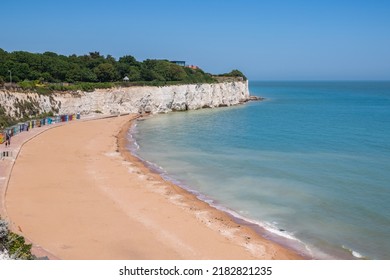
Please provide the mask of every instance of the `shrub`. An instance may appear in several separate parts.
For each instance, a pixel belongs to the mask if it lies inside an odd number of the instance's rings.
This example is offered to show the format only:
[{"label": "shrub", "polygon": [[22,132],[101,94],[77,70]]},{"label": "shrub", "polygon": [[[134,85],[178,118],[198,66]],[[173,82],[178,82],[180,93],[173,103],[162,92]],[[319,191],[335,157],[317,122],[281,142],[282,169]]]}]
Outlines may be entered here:
[{"label": "shrub", "polygon": [[23,260],[31,260],[35,258],[31,252],[32,244],[25,244],[25,238],[8,230],[8,225],[6,221],[0,219],[0,258],[7,259],[7,258]]}]

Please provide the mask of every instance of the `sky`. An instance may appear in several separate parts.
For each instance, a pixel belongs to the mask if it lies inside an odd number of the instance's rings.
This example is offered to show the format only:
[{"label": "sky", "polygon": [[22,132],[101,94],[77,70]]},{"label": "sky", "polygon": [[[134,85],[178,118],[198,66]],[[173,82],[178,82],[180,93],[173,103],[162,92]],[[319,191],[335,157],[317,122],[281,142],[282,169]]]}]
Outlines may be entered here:
[{"label": "sky", "polygon": [[55,0],[6,0],[0,4],[0,48],[9,52],[20,50],[38,53],[50,51],[66,55],[76,54],[81,55],[95,51],[118,58],[125,55],[133,55],[137,60],[154,59],[185,60],[187,64],[197,65],[208,73],[222,73],[229,72],[233,69],[239,69],[251,80],[390,80],[390,0],[360,0],[331,0],[184,0],[109,0]]}]

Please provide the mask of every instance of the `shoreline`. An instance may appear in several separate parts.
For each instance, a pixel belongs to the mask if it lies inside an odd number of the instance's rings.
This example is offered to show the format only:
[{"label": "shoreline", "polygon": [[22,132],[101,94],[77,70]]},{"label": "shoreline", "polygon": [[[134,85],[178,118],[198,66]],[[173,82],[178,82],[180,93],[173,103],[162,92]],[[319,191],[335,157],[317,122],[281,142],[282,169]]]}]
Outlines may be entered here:
[{"label": "shoreline", "polygon": [[[275,243],[261,237],[251,228],[236,223],[225,213],[210,206],[183,189],[165,180],[158,174],[153,172],[127,150],[127,133],[134,115],[122,117],[71,124],[44,133],[28,143],[21,151],[22,157],[16,161],[6,199],[8,213],[14,229],[23,229],[22,234],[34,243],[38,244],[60,259],[302,259],[303,257]],[[67,151],[58,151],[52,146],[54,155],[47,155],[46,161],[52,160],[54,164],[49,164],[43,159],[35,158],[33,152],[37,153],[37,146],[42,145],[43,138],[54,146],[61,136],[76,132],[84,133],[73,146],[66,147],[73,155],[63,154]],[[34,168],[58,169],[60,165],[71,173],[58,182],[58,176],[39,176]],[[54,161],[50,156],[57,156],[61,162]],[[82,144],[88,151],[80,150]]]},{"label": "shoreline", "polygon": [[170,185],[178,194],[183,195],[188,199],[192,201],[196,201],[209,211],[216,214],[216,219],[220,220],[219,216],[222,214],[224,216],[222,220],[226,219],[228,223],[237,224],[238,227],[245,227],[249,229],[251,234],[258,235],[253,239],[259,238],[263,242],[264,240],[271,243],[274,243],[279,246],[284,250],[286,250],[293,255],[295,254],[298,258],[296,259],[310,259],[310,257],[294,250],[294,249],[286,244],[281,244],[281,242],[276,242],[277,238],[268,238],[264,237],[264,233],[269,231],[259,225],[246,220],[243,218],[234,216],[233,214],[218,208],[212,205],[198,197],[199,194],[178,185],[168,179],[164,179],[159,172],[155,170],[150,166],[148,166],[147,162],[133,153],[128,148],[129,144],[131,144],[128,138],[126,137],[134,123],[138,121],[139,118],[135,118],[123,127],[119,133],[117,144],[122,157],[132,162],[138,162],[139,166],[145,168],[144,173],[149,173],[157,175],[158,179]]},{"label": "shoreline", "polygon": [[[190,186],[182,184],[168,174],[164,174],[159,166],[152,162],[146,160],[136,154],[136,150],[139,146],[133,136],[133,129],[137,121],[143,120],[154,116],[150,115],[142,116],[134,119],[128,126],[126,131],[121,131],[121,137],[124,137],[125,143],[118,143],[118,147],[121,146],[123,153],[121,151],[123,158],[128,152],[131,157],[138,161],[150,172],[158,175],[161,180],[170,184],[180,189],[194,198],[199,201],[206,204],[208,208],[224,213],[232,222],[242,226],[250,228],[253,231],[261,238],[277,244],[299,256],[299,258],[307,260],[316,259],[307,249],[306,245],[301,241],[291,236],[284,235],[282,230],[280,233],[273,232],[278,229],[270,229],[268,228],[260,222],[248,218],[241,215],[235,211],[226,207],[207,195],[193,190]],[[129,133],[132,140],[126,137]],[[135,146],[136,148],[132,150],[131,146]],[[264,98],[260,99],[255,99],[263,101]]]}]

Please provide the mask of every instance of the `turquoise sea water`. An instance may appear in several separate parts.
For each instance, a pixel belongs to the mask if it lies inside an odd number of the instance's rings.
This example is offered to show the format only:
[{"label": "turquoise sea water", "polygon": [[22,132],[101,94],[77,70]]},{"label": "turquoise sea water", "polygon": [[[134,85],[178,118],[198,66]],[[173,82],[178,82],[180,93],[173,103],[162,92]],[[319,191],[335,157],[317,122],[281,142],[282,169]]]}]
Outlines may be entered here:
[{"label": "turquoise sea water", "polygon": [[131,134],[136,141],[131,148],[137,155],[149,162],[167,178],[198,194],[201,199],[238,217],[259,225],[261,234],[294,248],[313,258],[351,259],[355,258],[390,259],[390,82],[250,82],[250,94],[266,97],[266,101],[250,103],[240,106],[159,115],[137,123]]}]

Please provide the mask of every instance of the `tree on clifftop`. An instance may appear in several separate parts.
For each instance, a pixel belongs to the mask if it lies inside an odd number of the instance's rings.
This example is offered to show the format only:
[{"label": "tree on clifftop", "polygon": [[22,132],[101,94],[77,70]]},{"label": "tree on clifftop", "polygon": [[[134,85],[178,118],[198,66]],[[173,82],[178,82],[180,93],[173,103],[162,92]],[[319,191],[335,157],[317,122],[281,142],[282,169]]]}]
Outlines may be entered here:
[{"label": "tree on clifftop", "polygon": [[[74,54],[68,56],[57,54],[53,52],[33,53],[22,51],[6,52],[0,48],[0,76],[4,82],[8,82],[12,72],[12,81],[19,84],[24,83],[24,89],[27,90],[26,85],[31,81],[42,81],[40,89],[43,93],[43,86],[49,90],[65,90],[71,86],[73,90],[85,87],[85,83],[97,83],[89,86],[90,89],[96,88],[103,83],[112,82],[122,82],[124,77],[129,77],[129,85],[138,83],[143,84],[158,85],[190,83],[211,83],[217,81],[214,77],[198,68],[191,68],[173,63],[168,60],[147,59],[141,62],[136,60],[132,55],[125,55],[117,60],[111,55],[102,56],[98,51],[90,52],[84,55],[78,55]],[[223,75],[234,77],[241,77],[246,78],[238,69],[233,71]],[[71,85],[57,85],[64,82],[73,84]],[[38,90],[37,88],[31,87],[29,89]],[[36,83],[30,83],[32,86]]]},{"label": "tree on clifftop", "polygon": [[247,77],[240,71],[236,69],[232,70],[231,72],[219,75],[219,76],[232,77],[242,77],[245,82],[247,79]]},{"label": "tree on clifftop", "polygon": [[104,64],[99,64],[98,66],[94,68],[94,73],[96,74],[98,81],[103,82],[110,82],[116,80],[117,76],[116,70],[114,66],[110,63],[102,63]]}]

